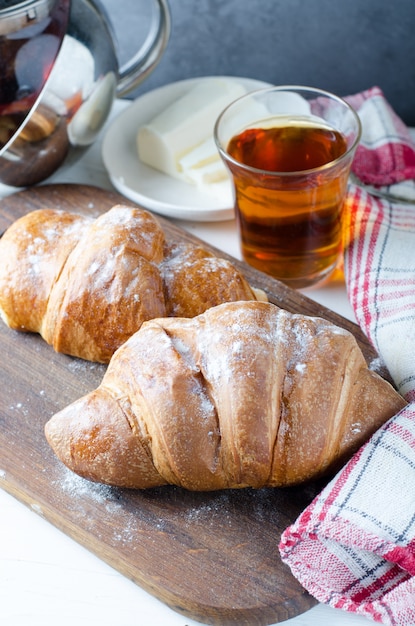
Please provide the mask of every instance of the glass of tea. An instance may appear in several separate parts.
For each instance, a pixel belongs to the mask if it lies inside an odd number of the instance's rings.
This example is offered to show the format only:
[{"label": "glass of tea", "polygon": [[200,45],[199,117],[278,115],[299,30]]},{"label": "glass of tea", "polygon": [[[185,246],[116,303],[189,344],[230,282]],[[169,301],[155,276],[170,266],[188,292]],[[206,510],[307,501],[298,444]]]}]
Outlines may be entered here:
[{"label": "glass of tea", "polygon": [[214,132],[215,140],[221,156],[230,172],[234,187],[236,216],[240,235],[242,256],[247,263],[276,278],[293,288],[306,288],[317,284],[328,278],[337,266],[342,250],[342,234],[343,212],[351,163],[362,132],[359,117],[347,102],[333,94],[318,89],[296,86],[279,86],[259,90],[243,96],[228,106],[218,118]]}]

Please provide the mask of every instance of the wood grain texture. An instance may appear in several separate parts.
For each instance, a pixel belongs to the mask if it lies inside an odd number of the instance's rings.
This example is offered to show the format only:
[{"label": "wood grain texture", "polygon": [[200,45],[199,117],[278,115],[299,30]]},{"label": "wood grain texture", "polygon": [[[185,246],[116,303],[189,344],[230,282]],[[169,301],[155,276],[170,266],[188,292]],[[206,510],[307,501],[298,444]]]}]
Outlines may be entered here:
[{"label": "wood grain texture", "polygon": [[[139,492],[94,485],[74,475],[58,461],[46,442],[43,431],[44,424],[53,414],[77,398],[97,387],[101,380],[105,367],[56,353],[39,336],[12,331],[0,323],[0,372],[2,387],[0,398],[0,486],[16,497],[123,574],[178,612],[204,623],[222,625],[264,625],[286,620],[307,610],[316,603],[291,575],[279,558],[278,545],[281,532],[293,521],[321,488],[322,483],[287,489],[237,490],[209,493],[190,493],[175,487],[166,487]],[[13,221],[27,212],[47,206],[96,215],[125,200],[117,194],[86,186],[55,185],[40,187],[14,194],[0,201],[0,234]],[[250,283],[265,290],[271,302],[291,311],[324,317],[354,332],[368,362],[377,356],[357,326],[250,267],[207,245],[203,245],[220,256],[231,259],[244,273]],[[201,243],[198,239],[159,217],[168,239]]]}]

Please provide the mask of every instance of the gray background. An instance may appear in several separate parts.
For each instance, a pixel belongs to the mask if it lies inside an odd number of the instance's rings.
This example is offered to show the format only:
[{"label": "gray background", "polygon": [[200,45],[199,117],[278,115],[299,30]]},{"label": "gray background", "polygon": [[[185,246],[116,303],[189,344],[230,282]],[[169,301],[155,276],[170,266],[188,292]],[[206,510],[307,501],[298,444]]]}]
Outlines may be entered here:
[{"label": "gray background", "polygon": [[[134,97],[157,86],[185,78],[210,75],[233,75],[260,79],[276,84],[302,84],[330,90],[342,96],[377,85],[382,88],[391,104],[408,125],[415,126],[415,0],[170,0],[172,31],[168,47],[161,62],[152,74],[130,97]],[[122,62],[137,43],[148,25],[150,0],[102,0],[112,20],[118,37],[119,55]]]}]

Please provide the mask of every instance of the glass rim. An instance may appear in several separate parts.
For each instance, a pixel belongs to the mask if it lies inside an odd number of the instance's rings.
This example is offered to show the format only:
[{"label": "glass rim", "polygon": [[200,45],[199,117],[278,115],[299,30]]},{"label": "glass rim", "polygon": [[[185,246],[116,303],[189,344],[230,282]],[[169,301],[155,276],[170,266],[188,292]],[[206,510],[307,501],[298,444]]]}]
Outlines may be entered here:
[{"label": "glass rim", "polygon": [[[295,177],[313,174],[335,167],[348,158],[356,149],[360,141],[362,133],[362,126],[360,118],[354,108],[343,98],[331,92],[318,88],[296,85],[275,85],[254,90],[241,96],[227,105],[217,118],[214,127],[213,135],[216,146],[223,159],[244,170],[264,176],[287,177]],[[320,96],[328,97],[332,100],[336,101],[347,109],[352,114],[357,126],[356,138],[344,153],[335,159],[319,166],[305,170],[287,171],[267,170],[251,166],[237,160],[230,155],[222,145],[219,139],[219,134],[218,129],[224,117],[232,107],[245,99],[251,98],[256,95],[260,95],[276,91],[283,92],[305,92],[314,93]]]}]

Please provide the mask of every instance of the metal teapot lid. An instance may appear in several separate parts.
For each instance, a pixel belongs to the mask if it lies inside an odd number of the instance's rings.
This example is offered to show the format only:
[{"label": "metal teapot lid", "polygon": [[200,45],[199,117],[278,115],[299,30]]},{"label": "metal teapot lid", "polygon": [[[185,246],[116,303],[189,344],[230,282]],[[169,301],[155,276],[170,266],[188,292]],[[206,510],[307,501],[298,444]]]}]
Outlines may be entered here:
[{"label": "metal teapot lid", "polygon": [[5,35],[15,32],[47,17],[50,13],[51,7],[54,3],[54,0],[0,0],[0,36]]}]

